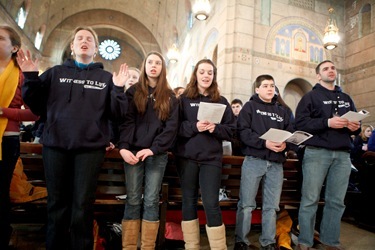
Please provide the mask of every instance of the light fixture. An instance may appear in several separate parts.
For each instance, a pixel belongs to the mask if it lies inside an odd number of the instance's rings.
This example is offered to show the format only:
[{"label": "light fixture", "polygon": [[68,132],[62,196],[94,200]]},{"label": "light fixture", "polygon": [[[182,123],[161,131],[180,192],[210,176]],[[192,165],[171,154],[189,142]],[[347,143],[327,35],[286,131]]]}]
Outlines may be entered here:
[{"label": "light fixture", "polygon": [[120,56],[121,50],[120,46],[116,41],[109,39],[105,39],[99,46],[99,53],[104,59],[109,60],[113,60]]},{"label": "light fixture", "polygon": [[168,51],[167,56],[169,60],[169,62],[173,63],[177,63],[180,55],[179,51],[175,43],[174,43],[170,49]]},{"label": "light fixture", "polygon": [[211,6],[210,5],[209,0],[196,0],[194,5],[193,8],[193,13],[195,14],[195,18],[196,18],[201,21],[206,20],[208,17],[211,10]]},{"label": "light fixture", "polygon": [[339,29],[338,29],[335,16],[333,7],[331,7],[328,9],[329,13],[329,18],[327,22],[327,24],[324,31],[324,36],[323,40],[324,46],[327,50],[332,50],[338,46],[339,38],[340,40],[338,33]]}]

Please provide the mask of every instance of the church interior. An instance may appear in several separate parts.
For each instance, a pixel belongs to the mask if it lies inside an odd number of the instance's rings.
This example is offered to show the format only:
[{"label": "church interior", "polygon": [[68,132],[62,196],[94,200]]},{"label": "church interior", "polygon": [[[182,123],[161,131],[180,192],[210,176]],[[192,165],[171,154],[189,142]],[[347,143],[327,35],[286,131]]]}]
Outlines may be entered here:
[{"label": "church interior", "polygon": [[[375,0],[265,0],[259,1],[247,0],[243,1],[207,0],[120,0],[107,2],[98,0],[86,1],[68,0],[64,1],[48,0],[0,0],[0,22],[13,26],[22,36],[23,47],[31,52],[38,59],[42,71],[70,57],[70,35],[72,30],[79,25],[87,25],[93,27],[99,36],[101,49],[95,60],[103,63],[106,70],[112,73],[123,61],[133,67],[140,67],[143,57],[150,51],[155,50],[161,52],[168,62],[167,74],[170,87],[186,86],[196,62],[203,58],[208,58],[214,61],[218,69],[218,82],[223,96],[230,100],[237,98],[245,102],[251,97],[254,79],[261,74],[272,74],[283,98],[294,111],[302,95],[311,89],[317,81],[314,70],[318,62],[327,59],[334,61],[338,72],[337,84],[354,99],[357,109],[365,109],[371,113],[375,112],[373,101],[375,88]],[[370,116],[363,122],[374,123],[374,116]]]},{"label": "church interior", "polygon": [[[203,58],[211,59],[219,69],[217,79],[221,93],[229,101],[238,98],[245,104],[253,93],[253,82],[258,75],[265,74],[272,75],[283,99],[294,113],[300,98],[317,83],[315,68],[320,61],[331,60],[336,66],[338,73],[336,84],[352,97],[358,111],[362,109],[375,114],[375,0],[123,0],[86,0],[0,0],[0,24],[13,27],[22,37],[22,49],[30,51],[34,58],[38,59],[41,72],[71,57],[70,40],[71,32],[78,26],[90,26],[98,33],[100,46],[95,61],[103,63],[104,69],[110,72],[116,71],[123,62],[130,66],[140,68],[144,57],[151,51],[158,51],[163,55],[167,63],[167,78],[171,88],[186,86],[196,63]],[[358,240],[363,239],[363,245],[356,245],[349,249],[372,249],[375,244],[375,235],[370,231],[359,229],[349,224],[344,226],[344,240],[347,245],[354,244],[353,234],[358,235]],[[361,122],[375,126],[375,115],[371,115]]]}]

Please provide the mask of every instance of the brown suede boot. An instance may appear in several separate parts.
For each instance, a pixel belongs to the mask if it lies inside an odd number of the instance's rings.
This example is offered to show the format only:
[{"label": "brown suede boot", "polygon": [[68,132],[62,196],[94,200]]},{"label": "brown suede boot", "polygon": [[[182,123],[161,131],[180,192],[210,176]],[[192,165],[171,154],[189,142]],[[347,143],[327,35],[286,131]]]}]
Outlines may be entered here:
[{"label": "brown suede boot", "polygon": [[200,248],[200,236],[199,221],[200,220],[196,219],[194,220],[186,221],[182,221],[181,224],[184,239],[185,243],[185,249],[188,250],[199,250]]},{"label": "brown suede boot", "polygon": [[122,249],[125,250],[137,250],[137,246],[140,228],[140,220],[123,220],[122,223]]},{"label": "brown suede boot", "polygon": [[224,224],[220,225],[222,226],[214,227],[208,227],[206,224],[206,230],[210,246],[211,249],[214,250],[227,250],[226,239],[226,233]]},{"label": "brown suede boot", "polygon": [[158,232],[159,226],[159,221],[152,221],[142,220],[141,237],[141,250],[154,250],[155,248],[155,244]]}]

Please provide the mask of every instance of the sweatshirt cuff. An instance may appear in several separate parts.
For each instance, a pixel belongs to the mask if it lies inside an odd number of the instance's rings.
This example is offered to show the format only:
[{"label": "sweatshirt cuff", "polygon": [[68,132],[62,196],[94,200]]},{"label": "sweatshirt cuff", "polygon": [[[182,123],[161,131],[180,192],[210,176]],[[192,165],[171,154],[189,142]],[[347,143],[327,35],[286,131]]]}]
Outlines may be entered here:
[{"label": "sweatshirt cuff", "polygon": [[39,75],[39,72],[37,71],[33,71],[29,72],[23,72],[23,75],[26,77],[24,78],[31,79],[38,79]]},{"label": "sweatshirt cuff", "polygon": [[129,149],[129,144],[127,143],[123,143],[119,142],[118,145],[119,150],[124,149],[130,150]]},{"label": "sweatshirt cuff", "polygon": [[124,93],[125,89],[125,88],[123,85],[122,87],[114,85],[113,90],[117,93]]},{"label": "sweatshirt cuff", "polygon": [[150,150],[154,153],[152,154],[157,155],[159,153],[156,147],[150,147]]}]

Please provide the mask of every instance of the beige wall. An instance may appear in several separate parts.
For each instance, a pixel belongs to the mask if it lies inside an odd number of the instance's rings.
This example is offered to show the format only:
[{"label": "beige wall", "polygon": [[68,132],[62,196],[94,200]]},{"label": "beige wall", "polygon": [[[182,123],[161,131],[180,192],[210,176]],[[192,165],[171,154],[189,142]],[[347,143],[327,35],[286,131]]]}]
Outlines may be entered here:
[{"label": "beige wall", "polygon": [[[301,34],[321,42],[328,15],[329,1],[334,6],[341,39],[339,47],[331,51],[326,50],[320,45],[323,59],[330,59],[335,63],[340,74],[340,86],[353,97],[358,109],[367,109],[370,113],[375,114],[375,30],[375,0],[316,1],[266,0],[259,1],[249,0],[210,0],[212,8],[209,18],[205,21],[193,20],[191,28],[188,26],[189,16],[194,0],[118,0],[109,2],[98,0],[87,1],[75,0],[58,1],[42,0],[31,1],[27,23],[23,31],[16,26],[13,20],[22,1],[0,0],[0,21],[16,27],[22,35],[24,46],[41,58],[41,67],[46,68],[60,63],[65,50],[69,45],[69,35],[71,30],[78,25],[89,25],[94,27],[100,36],[114,36],[120,43],[125,51],[120,58],[110,62],[97,58],[105,64],[105,68],[110,71],[115,70],[121,62],[127,62],[132,66],[138,66],[146,53],[152,50],[161,51],[166,57],[169,48],[176,42],[181,54],[177,64],[168,64],[168,78],[172,87],[183,86],[189,81],[192,70],[197,61],[205,57],[215,60],[218,68],[218,82],[223,95],[229,100],[237,98],[247,102],[252,92],[252,83],[259,74],[273,74],[282,95],[289,105],[294,109],[302,95],[317,82],[314,70],[317,62],[309,60],[308,46],[317,46],[309,43],[303,52],[291,51],[291,55],[287,56],[276,53],[275,42],[279,37],[279,31],[286,26],[301,27]],[[366,2],[371,8],[371,30],[365,34],[361,34],[361,11]],[[48,25],[40,52],[32,46],[36,32],[43,23]],[[375,125],[375,115],[364,121]]]}]

